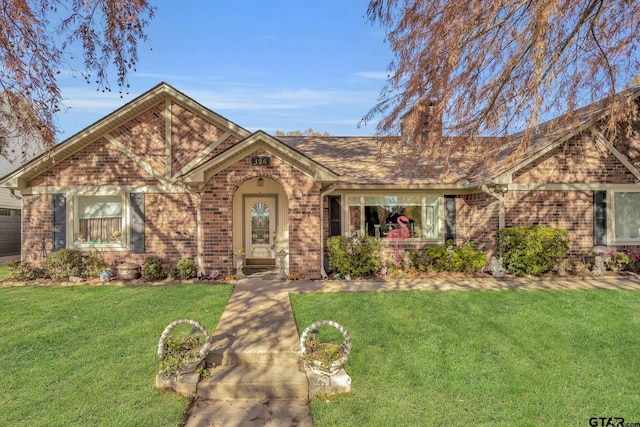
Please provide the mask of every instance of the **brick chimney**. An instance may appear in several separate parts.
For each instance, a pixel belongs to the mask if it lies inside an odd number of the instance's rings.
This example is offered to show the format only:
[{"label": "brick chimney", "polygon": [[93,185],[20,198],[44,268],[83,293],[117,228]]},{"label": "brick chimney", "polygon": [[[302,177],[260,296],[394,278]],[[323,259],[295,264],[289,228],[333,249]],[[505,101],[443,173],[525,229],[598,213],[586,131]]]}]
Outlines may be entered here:
[{"label": "brick chimney", "polygon": [[[429,138],[430,134],[438,138],[442,136],[442,117],[441,112],[438,112],[437,100],[431,100],[429,101],[423,101],[417,104],[413,109],[417,109],[421,117],[416,134],[424,138]],[[408,113],[403,116],[401,127],[401,136],[407,137],[409,132],[405,125],[405,119],[409,113]]]}]

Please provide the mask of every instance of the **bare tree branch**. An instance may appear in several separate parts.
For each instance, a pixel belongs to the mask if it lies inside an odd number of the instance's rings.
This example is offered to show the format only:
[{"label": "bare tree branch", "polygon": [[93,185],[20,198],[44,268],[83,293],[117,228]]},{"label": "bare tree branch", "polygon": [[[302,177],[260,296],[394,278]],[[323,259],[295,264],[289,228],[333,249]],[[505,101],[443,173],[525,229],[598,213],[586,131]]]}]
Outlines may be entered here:
[{"label": "bare tree branch", "polygon": [[128,73],[134,69],[138,58],[138,42],[146,39],[145,29],[154,14],[154,8],[145,0],[0,0],[0,92],[4,92],[3,107],[0,111],[0,154],[6,148],[7,136],[14,132],[32,136],[43,141],[47,146],[54,146],[57,129],[54,115],[63,107],[57,79],[64,66],[71,62],[71,53],[78,44],[83,56],[84,69],[80,70],[87,81],[103,91],[112,90],[109,81],[110,70],[114,67],[117,77],[116,84],[121,93],[128,89]]},{"label": "bare tree branch", "polygon": [[[377,102],[362,119],[366,122],[381,117],[376,130],[383,136],[392,136],[404,132],[403,145],[410,139],[414,152],[429,153],[435,150],[450,152],[460,148],[432,132],[423,132],[419,104],[437,99],[437,113],[444,115],[444,135],[483,136],[503,136],[536,125],[540,119],[564,114],[568,121],[576,107],[608,98],[611,106],[606,129],[616,133],[616,123],[629,117],[630,105],[614,95],[629,85],[640,69],[640,2],[607,2],[603,0],[549,0],[542,2],[527,0],[371,0],[366,14],[370,21],[379,23],[387,32],[387,40],[396,57],[389,67],[389,78]],[[485,138],[481,144],[504,144],[504,138]],[[399,140],[386,138],[388,144]],[[528,143],[528,138],[522,138],[523,145]]]}]

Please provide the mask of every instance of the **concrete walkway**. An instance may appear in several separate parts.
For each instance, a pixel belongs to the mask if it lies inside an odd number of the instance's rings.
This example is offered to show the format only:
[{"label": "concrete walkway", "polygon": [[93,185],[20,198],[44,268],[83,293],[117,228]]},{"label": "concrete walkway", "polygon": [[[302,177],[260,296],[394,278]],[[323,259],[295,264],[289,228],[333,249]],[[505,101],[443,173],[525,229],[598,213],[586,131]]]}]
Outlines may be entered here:
[{"label": "concrete walkway", "polygon": [[212,377],[198,384],[198,400],[194,403],[186,423],[187,427],[236,426],[313,426],[308,400],[308,386],[306,376],[298,365],[299,339],[289,299],[290,293],[414,290],[547,290],[614,289],[640,290],[640,276],[615,277],[557,278],[444,278],[398,279],[383,281],[303,281],[285,282],[265,277],[250,276],[237,283],[212,337],[213,347],[207,362],[217,365],[211,371]]}]

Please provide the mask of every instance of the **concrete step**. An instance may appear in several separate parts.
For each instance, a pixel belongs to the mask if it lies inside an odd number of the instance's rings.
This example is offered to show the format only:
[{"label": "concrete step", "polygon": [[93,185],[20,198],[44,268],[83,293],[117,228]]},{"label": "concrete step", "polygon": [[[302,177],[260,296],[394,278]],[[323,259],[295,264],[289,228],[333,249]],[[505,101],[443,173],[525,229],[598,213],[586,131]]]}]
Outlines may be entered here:
[{"label": "concrete step", "polygon": [[199,399],[250,399],[271,398],[294,399],[308,399],[308,382],[306,376],[296,364],[291,365],[287,363],[261,366],[251,366],[243,364],[232,366],[218,366],[209,370],[211,377],[202,381],[198,384],[197,393]]},{"label": "concrete step", "polygon": [[254,350],[244,350],[240,351],[224,350],[211,350],[205,360],[207,367],[231,367],[241,365],[258,368],[266,366],[278,365],[287,366],[296,366],[300,357],[300,353],[296,351],[283,351],[275,352],[256,349]]},{"label": "concrete step", "polygon": [[307,399],[272,399],[261,399],[205,400],[199,399],[191,408],[185,427],[223,426],[228,427],[253,427],[276,426],[303,427],[314,427]]}]

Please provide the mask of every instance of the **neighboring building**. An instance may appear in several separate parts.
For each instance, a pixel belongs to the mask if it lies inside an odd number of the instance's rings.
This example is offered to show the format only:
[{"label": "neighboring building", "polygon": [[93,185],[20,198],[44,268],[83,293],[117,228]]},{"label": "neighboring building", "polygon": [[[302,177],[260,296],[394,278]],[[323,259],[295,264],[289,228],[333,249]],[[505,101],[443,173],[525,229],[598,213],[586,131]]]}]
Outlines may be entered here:
[{"label": "neighboring building", "polygon": [[[459,244],[470,239],[490,256],[495,250],[498,229],[515,225],[536,224],[566,228],[570,234],[572,254],[591,253],[596,246],[623,249],[640,247],[640,140],[637,133],[608,142],[598,128],[604,112],[596,109],[586,110],[579,123],[569,127],[555,127],[552,122],[539,126],[527,151],[515,162],[505,163],[519,136],[504,139],[505,145],[490,167],[480,167],[470,153],[464,153],[446,173],[437,163],[416,173],[397,168],[396,159],[378,156],[376,137],[273,137],[261,131],[252,133],[211,111],[164,82],[0,180],[0,186],[22,192],[23,260],[39,260],[39,242],[46,242],[46,252],[66,247],[101,252],[113,265],[128,260],[140,262],[153,253],[169,264],[183,257],[193,257],[205,272],[215,269],[225,273],[235,269],[234,253],[244,249],[248,263],[272,264],[278,251],[287,251],[287,271],[316,279],[322,275],[324,245],[328,236],[359,231],[383,237],[396,226],[397,215],[407,216],[410,236],[399,243],[402,250],[453,241]],[[392,254],[396,243],[385,239],[385,253]],[[640,88],[628,92],[637,104]]]},{"label": "neighboring building", "polygon": [[[0,188],[0,257],[20,255],[21,251],[21,204],[19,191],[12,194],[9,189],[4,188]],[[7,174],[14,170],[23,163],[33,158],[43,151],[42,144],[32,138],[28,138],[15,132],[9,131],[6,137],[9,146],[6,150],[7,156],[0,155],[0,176]],[[4,94],[0,93],[0,108],[8,108],[2,101]]]},{"label": "neighboring building", "polygon": [[[21,237],[20,230],[21,224],[20,213],[21,205],[20,200],[11,197],[9,189],[4,188],[0,188],[0,257],[20,255],[21,246],[20,243]],[[4,175],[15,169],[15,165],[11,164],[8,160],[0,155],[0,175]]]}]

